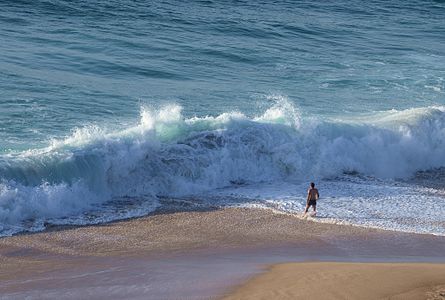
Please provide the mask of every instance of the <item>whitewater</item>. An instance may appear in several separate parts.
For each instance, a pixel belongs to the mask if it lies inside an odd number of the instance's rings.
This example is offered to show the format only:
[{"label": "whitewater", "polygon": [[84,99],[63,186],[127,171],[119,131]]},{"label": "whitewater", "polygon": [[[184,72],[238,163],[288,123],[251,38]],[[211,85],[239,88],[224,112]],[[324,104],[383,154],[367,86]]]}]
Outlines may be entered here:
[{"label": "whitewater", "polygon": [[316,181],[322,195],[317,221],[358,225],[404,231],[445,235],[445,228],[443,222],[445,193],[443,184],[445,159],[443,152],[445,144],[445,107],[431,107],[398,111],[387,111],[350,119],[318,119],[313,116],[302,116],[296,107],[284,99],[280,99],[260,116],[249,117],[239,112],[228,112],[215,117],[202,117],[184,118],[179,105],[170,105],[154,110],[141,107],[140,120],[135,126],[116,131],[90,126],[74,130],[71,136],[61,140],[54,140],[45,148],[26,151],[12,151],[0,156],[0,170],[2,177],[0,188],[0,222],[2,235],[10,235],[18,232],[43,230],[47,225],[79,224],[93,224],[148,214],[160,208],[169,198],[169,205],[186,201],[192,205],[215,207],[230,206],[262,207],[298,214],[304,209],[306,189],[309,181]]},{"label": "whitewater", "polygon": [[316,221],[445,236],[445,4],[441,1],[341,1],[325,2],[280,0],[274,1],[132,1],[4,0],[0,5],[0,236],[40,231],[52,226],[97,224],[162,212],[239,206],[267,209],[300,217],[305,205],[308,185],[314,180],[321,193]]}]

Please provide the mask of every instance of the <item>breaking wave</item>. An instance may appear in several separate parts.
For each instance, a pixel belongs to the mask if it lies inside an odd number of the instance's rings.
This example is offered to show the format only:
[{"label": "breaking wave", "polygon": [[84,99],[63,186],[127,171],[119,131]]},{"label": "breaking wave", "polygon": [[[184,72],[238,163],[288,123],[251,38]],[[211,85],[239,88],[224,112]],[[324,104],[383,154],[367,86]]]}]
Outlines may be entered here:
[{"label": "breaking wave", "polygon": [[169,105],[156,110],[142,109],[139,124],[119,131],[112,131],[94,126],[77,129],[67,138],[53,141],[45,149],[33,149],[23,152],[9,152],[0,156],[0,233],[9,234],[23,230],[23,222],[58,218],[85,212],[115,198],[143,198],[152,203],[151,209],[156,209],[158,197],[174,197],[195,194],[235,184],[283,181],[298,181],[339,176],[344,173],[357,173],[380,178],[406,178],[421,170],[428,170],[445,166],[445,107],[428,107],[398,111],[394,110],[340,119],[318,119],[313,116],[304,116],[288,102],[282,99],[259,116],[250,117],[238,112],[229,112],[216,116],[185,118],[181,113],[181,106]]}]

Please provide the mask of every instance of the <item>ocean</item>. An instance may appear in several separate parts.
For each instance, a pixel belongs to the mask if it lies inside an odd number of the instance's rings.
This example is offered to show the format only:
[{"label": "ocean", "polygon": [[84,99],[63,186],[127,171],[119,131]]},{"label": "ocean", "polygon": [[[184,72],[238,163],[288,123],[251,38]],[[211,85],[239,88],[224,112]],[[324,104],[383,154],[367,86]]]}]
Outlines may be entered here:
[{"label": "ocean", "polygon": [[236,1],[22,0],[5,0],[0,2],[0,236],[45,230],[48,226],[95,224],[145,215],[161,209],[195,209],[235,206],[271,209],[300,216],[304,208],[308,185],[313,180],[320,191],[317,221],[445,236],[445,1]]}]

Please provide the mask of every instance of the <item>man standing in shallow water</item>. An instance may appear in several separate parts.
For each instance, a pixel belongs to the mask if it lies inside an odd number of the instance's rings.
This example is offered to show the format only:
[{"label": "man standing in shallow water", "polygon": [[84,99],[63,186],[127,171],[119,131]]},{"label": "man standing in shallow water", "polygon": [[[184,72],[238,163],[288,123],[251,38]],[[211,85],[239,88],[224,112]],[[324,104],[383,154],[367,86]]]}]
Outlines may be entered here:
[{"label": "man standing in shallow water", "polygon": [[307,203],[304,214],[305,214],[305,216],[308,211],[310,206],[314,207],[313,208],[314,212],[313,216],[317,215],[316,214],[316,201],[318,200],[319,196],[319,194],[318,189],[315,188],[315,184],[312,182],[310,183],[310,187],[308,190],[307,199]]}]

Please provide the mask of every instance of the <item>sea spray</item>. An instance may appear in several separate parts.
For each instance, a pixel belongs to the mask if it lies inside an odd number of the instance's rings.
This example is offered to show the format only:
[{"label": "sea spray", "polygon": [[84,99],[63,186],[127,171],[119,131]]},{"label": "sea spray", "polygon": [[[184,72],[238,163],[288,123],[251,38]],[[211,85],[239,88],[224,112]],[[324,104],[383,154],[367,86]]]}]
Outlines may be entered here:
[{"label": "sea spray", "polygon": [[117,199],[141,199],[152,204],[146,212],[157,207],[159,197],[179,197],[194,195],[237,184],[249,184],[284,181],[299,182],[315,178],[324,179],[334,178],[346,172],[381,178],[409,178],[417,171],[445,167],[445,109],[441,107],[431,107],[398,111],[380,112],[360,118],[318,119],[313,116],[301,116],[297,108],[284,99],[280,99],[262,115],[249,117],[239,112],[229,112],[216,116],[184,118],[179,105],[168,105],[157,110],[142,108],[139,124],[115,132],[94,125],[74,130],[72,135],[63,140],[53,140],[47,148],[3,154],[0,159],[0,220],[5,232],[14,232],[26,229],[25,222],[66,217],[93,210],[101,210],[101,205]]}]

